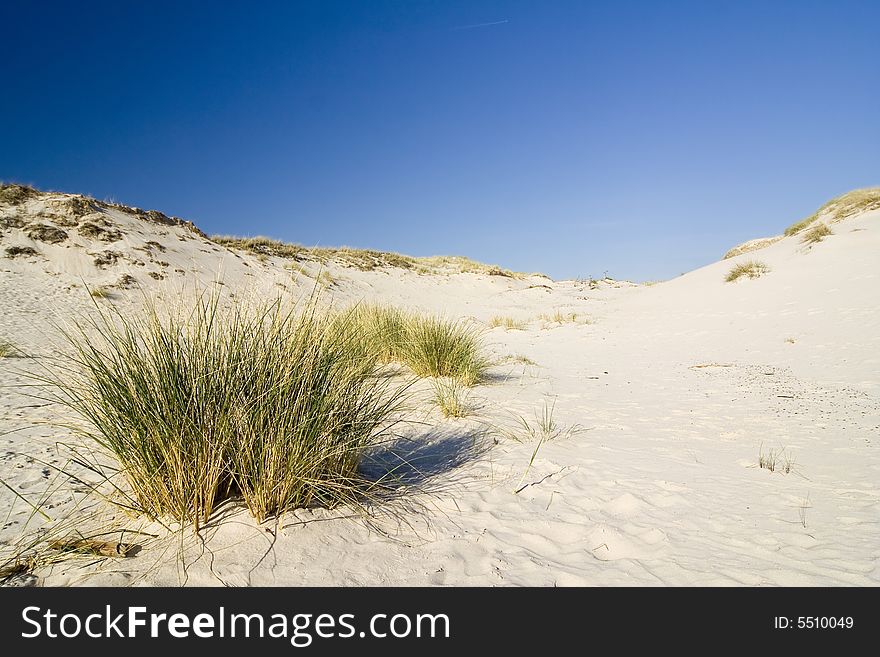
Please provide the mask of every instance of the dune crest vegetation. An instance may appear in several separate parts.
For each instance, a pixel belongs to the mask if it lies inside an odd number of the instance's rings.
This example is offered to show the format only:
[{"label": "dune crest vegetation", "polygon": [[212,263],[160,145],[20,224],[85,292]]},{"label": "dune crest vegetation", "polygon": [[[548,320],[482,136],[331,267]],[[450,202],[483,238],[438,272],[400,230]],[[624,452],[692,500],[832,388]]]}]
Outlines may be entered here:
[{"label": "dune crest vegetation", "polygon": [[[345,266],[367,271],[385,267],[395,267],[427,274],[470,273],[519,279],[528,278],[528,274],[478,262],[462,256],[441,256],[413,257],[397,253],[345,247],[334,248],[324,247],[307,247],[297,244],[287,243],[267,237],[242,237],[215,235],[210,239],[218,244],[234,250],[240,250],[260,255],[301,260],[311,260],[319,262],[335,261]],[[537,277],[543,274],[530,274]]]},{"label": "dune crest vegetation", "polygon": [[880,209],[880,187],[875,187],[854,190],[830,200],[808,217],[789,226],[785,231],[785,235],[789,236],[799,233],[819,219],[825,217],[827,223],[835,223],[857,214],[864,212]]}]

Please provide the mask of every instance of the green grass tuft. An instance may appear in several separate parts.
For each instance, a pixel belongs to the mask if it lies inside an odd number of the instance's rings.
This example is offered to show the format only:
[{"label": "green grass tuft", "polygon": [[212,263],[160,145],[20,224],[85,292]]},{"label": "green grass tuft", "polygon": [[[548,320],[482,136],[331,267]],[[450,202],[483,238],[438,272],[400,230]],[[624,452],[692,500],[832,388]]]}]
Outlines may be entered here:
[{"label": "green grass tuft", "polygon": [[375,376],[374,364],[363,360],[356,332],[318,309],[314,301],[298,311],[283,308],[280,302],[252,308],[220,308],[217,295],[200,297],[192,306],[166,316],[149,303],[143,315],[131,316],[104,310],[89,324],[79,325],[67,335],[72,350],[66,365],[46,375],[54,399],[74,410],[84,421],[83,434],[116,455],[139,508],[153,517],[169,516],[199,527],[221,501],[240,497],[259,521],[293,508],[317,504],[329,507],[355,500],[370,486],[357,469],[366,450],[387,434],[393,424],[406,387],[386,377]]},{"label": "green grass tuft", "polygon": [[387,365],[393,363],[405,364],[405,352],[412,315],[398,308],[373,304],[359,304],[340,317],[349,323],[358,334],[364,357],[370,359],[379,365]]},{"label": "green grass tuft", "polygon": [[769,267],[763,263],[756,261],[747,261],[735,265],[728,273],[725,279],[726,282],[733,282],[744,276],[751,279],[755,279],[770,271]]},{"label": "green grass tuft", "polygon": [[506,330],[524,330],[528,324],[524,321],[518,321],[510,317],[500,316],[493,316],[488,323],[490,328],[502,327]]},{"label": "green grass tuft", "polygon": [[403,361],[418,377],[447,377],[459,379],[466,386],[475,385],[484,379],[485,373],[489,365],[488,359],[482,355],[481,342],[481,331],[476,327],[462,320],[455,321],[428,315],[416,315],[409,318],[406,335],[402,353]]},{"label": "green grass tuft", "polygon": [[436,379],[432,382],[434,390],[432,401],[445,417],[463,418],[473,414],[473,407],[469,402],[467,388],[457,379]]},{"label": "green grass tuft", "polygon": [[767,453],[764,452],[762,444],[759,453],[758,466],[762,469],[766,469],[771,472],[780,472],[784,474],[788,474],[795,471],[795,461],[793,456],[784,448],[777,450],[770,448]]},{"label": "green grass tuft", "polygon": [[502,357],[499,361],[499,364],[509,363],[513,363],[525,365],[536,366],[537,364],[534,360],[522,354],[513,354]]},{"label": "green grass tuft", "polygon": [[562,324],[567,323],[575,323],[578,319],[578,314],[574,312],[564,312],[558,309],[553,312],[554,313],[540,315],[538,318],[546,322]]},{"label": "green grass tuft", "polygon": [[0,340],[0,358],[8,358],[17,356],[19,353],[14,344],[8,341],[4,340]]},{"label": "green grass tuft", "polygon": [[801,239],[802,243],[807,243],[811,244],[821,242],[826,237],[833,234],[832,230],[824,223],[819,223],[804,233]]},{"label": "green grass tuft", "polygon": [[405,365],[419,377],[444,377],[455,378],[467,386],[471,386],[483,380],[490,363],[483,353],[482,333],[478,327],[461,320],[456,321],[434,316],[408,312],[392,307],[377,305],[361,305],[351,311],[352,320],[361,336],[361,343],[366,354],[380,364],[396,362]]},{"label": "green grass tuft", "polygon": [[337,279],[332,276],[329,271],[325,270],[321,270],[316,279],[317,283],[321,286],[327,288],[336,285]]},{"label": "green grass tuft", "polygon": [[89,289],[89,293],[92,298],[103,299],[111,298],[113,295],[112,288],[108,286],[100,286]]}]

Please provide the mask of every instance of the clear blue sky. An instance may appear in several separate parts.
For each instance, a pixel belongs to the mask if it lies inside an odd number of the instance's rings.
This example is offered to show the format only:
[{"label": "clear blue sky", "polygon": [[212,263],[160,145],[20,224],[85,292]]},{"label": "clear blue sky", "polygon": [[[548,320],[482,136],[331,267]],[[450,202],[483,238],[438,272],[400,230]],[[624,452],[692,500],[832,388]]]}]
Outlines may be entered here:
[{"label": "clear blue sky", "polygon": [[556,278],[608,274],[638,280],[668,278],[712,261],[737,242],[778,232],[828,199],[852,188],[880,184],[880,2],[635,2],[333,1],[309,2],[7,2],[3,8],[0,179],[107,198],[192,219],[207,232],[264,235],[311,245],[349,245],[421,255],[461,254],[519,270],[543,271]]}]

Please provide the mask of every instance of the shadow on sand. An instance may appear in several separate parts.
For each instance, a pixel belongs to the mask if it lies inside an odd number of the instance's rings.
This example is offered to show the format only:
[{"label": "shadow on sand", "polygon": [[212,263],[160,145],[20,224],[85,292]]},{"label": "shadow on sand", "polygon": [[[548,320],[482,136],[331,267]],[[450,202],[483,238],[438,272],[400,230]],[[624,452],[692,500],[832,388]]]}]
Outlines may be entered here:
[{"label": "shadow on sand", "polygon": [[460,430],[433,429],[422,435],[398,438],[392,442],[381,445],[368,454],[361,465],[361,472],[369,479],[391,489],[402,487],[415,488],[427,492],[436,491],[461,480],[453,473],[483,455],[491,448],[492,441],[482,429]]}]

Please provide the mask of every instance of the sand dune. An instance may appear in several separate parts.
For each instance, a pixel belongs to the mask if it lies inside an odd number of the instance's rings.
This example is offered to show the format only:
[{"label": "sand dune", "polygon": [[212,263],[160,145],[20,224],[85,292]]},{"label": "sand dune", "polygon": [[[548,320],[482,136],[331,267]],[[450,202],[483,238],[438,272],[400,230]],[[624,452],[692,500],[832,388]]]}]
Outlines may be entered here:
[{"label": "sand dune", "polygon": [[[4,518],[0,539],[13,546],[25,530],[86,517],[150,534],[129,534],[144,549],[128,559],[66,559],[13,579],[11,583],[143,585],[877,585],[880,581],[880,257],[880,210],[868,208],[832,223],[832,234],[812,243],[796,232],[663,283],[647,286],[615,281],[573,281],[381,266],[365,271],[335,258],[295,260],[221,247],[184,221],[68,195],[25,192],[0,201],[0,339],[30,358],[0,358],[0,478],[54,519],[46,522],[10,490],[0,489]],[[170,535],[154,523],[128,518],[56,472],[58,466],[79,473],[61,444],[76,443],[57,408],[31,398],[28,376],[61,345],[56,327],[103,306],[134,313],[147,295],[173,302],[183,291],[213,286],[238,295],[308,294],[318,284],[336,304],[374,300],[485,323],[487,348],[496,361],[490,382],[472,389],[474,416],[446,420],[427,401],[417,405],[392,458],[409,458],[422,464],[413,490],[365,520],[343,510],[302,509],[260,526],[240,509],[225,507],[201,534]],[[543,444],[512,439],[520,415],[530,421],[552,406],[559,435]],[[725,282],[731,267],[753,260],[765,266],[765,274]],[[493,317],[509,317],[518,328],[488,327]],[[779,456],[773,472],[758,466],[772,451]]]}]

